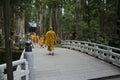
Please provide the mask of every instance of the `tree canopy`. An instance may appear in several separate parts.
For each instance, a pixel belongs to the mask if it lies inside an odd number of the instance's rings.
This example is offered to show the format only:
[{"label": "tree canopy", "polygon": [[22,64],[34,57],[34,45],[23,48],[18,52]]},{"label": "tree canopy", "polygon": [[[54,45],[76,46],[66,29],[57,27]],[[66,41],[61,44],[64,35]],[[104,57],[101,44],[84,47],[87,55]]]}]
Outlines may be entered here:
[{"label": "tree canopy", "polygon": [[[16,20],[15,16],[19,18],[23,17],[25,24],[25,32],[27,33],[29,29],[29,25],[28,23],[32,20],[36,21],[37,25],[37,32],[35,32],[39,35],[44,35],[50,26],[54,26],[53,27],[59,38],[60,39],[65,39],[82,40],[94,42],[108,45],[118,47],[120,48],[120,5],[120,1],[118,0],[11,0],[11,24],[12,25],[11,28],[13,31],[18,26],[14,25]],[[2,28],[3,24],[3,7],[2,9],[3,3],[2,5],[3,0],[1,0],[0,3],[0,28]]]}]

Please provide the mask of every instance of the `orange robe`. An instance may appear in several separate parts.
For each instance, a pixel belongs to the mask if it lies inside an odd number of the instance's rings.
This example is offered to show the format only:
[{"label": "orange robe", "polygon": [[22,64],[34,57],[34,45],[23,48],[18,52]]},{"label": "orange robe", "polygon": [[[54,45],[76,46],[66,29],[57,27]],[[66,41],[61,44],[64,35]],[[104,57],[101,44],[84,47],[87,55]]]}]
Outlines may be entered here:
[{"label": "orange robe", "polygon": [[57,37],[56,39],[56,34],[53,30],[49,30],[46,34],[46,46],[48,46],[48,50],[50,51],[54,50],[54,47],[56,43]]},{"label": "orange robe", "polygon": [[31,35],[31,39],[35,44],[37,41],[37,37],[35,35]]},{"label": "orange robe", "polygon": [[40,37],[39,42],[39,43],[42,47],[44,44],[44,38]]}]

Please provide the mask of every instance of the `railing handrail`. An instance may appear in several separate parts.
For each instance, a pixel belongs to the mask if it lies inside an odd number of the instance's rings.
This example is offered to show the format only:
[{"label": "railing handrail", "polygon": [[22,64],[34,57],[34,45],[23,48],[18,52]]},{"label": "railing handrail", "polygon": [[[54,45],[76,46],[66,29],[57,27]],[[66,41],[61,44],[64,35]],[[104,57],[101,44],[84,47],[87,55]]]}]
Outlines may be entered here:
[{"label": "railing handrail", "polygon": [[[13,66],[13,67],[19,65],[20,65],[26,62],[26,59],[20,59],[22,60],[17,60],[12,62]],[[0,65],[0,69],[6,69],[6,64],[5,63]]]},{"label": "railing handrail", "polygon": [[20,57],[20,59],[23,59],[24,57],[25,49],[24,49]]},{"label": "railing handrail", "polygon": [[[17,67],[16,70],[12,71],[14,72],[14,80],[16,80],[23,78],[21,77],[25,77],[25,80],[28,80],[29,76],[28,62],[24,57],[25,53],[25,49],[24,49],[21,55],[19,60],[13,61],[12,64],[13,68],[15,65]],[[5,79],[8,77],[4,75],[7,75],[3,73],[5,72],[4,71],[6,68],[6,64],[5,63],[0,65],[0,70],[2,71],[0,75],[2,75],[4,78]],[[24,69],[23,70],[23,68],[24,68]],[[22,72],[22,73],[21,74],[21,72]],[[0,79],[1,79],[1,78],[0,77]],[[19,79],[17,79],[17,78],[18,78]]]},{"label": "railing handrail", "polygon": [[[26,59],[20,59],[22,60],[17,60],[12,62],[14,68],[14,66],[16,66],[20,65],[24,65],[24,68],[22,68],[16,71],[17,70],[13,71],[14,73],[14,80],[19,80],[23,77],[25,77],[25,80],[28,80],[29,71],[28,68],[28,61],[27,63]],[[0,80],[2,79],[6,80],[7,78],[6,74],[4,74],[4,70],[6,69],[6,64],[1,64],[0,67],[1,72],[2,71],[0,75],[1,75]]]},{"label": "railing handrail", "polygon": [[[25,49],[24,49],[21,55],[19,60],[24,59],[25,51]],[[16,69],[17,70],[19,70],[21,67],[21,65],[18,65]]]},{"label": "railing handrail", "polygon": [[83,41],[69,40],[62,40],[61,43],[62,47],[70,48],[73,49],[78,50],[84,53],[86,53],[90,55],[94,56],[105,61],[107,61],[115,65],[120,67],[120,49],[118,48],[113,47],[101,44],[94,43],[90,42]]},{"label": "railing handrail", "polygon": [[61,40],[64,41],[72,41],[77,42],[88,43],[86,44],[90,43],[88,44],[94,44],[100,46],[108,47],[113,49],[120,50],[120,48],[118,48],[106,45],[102,44],[100,44],[92,42],[83,41],[71,40]]}]

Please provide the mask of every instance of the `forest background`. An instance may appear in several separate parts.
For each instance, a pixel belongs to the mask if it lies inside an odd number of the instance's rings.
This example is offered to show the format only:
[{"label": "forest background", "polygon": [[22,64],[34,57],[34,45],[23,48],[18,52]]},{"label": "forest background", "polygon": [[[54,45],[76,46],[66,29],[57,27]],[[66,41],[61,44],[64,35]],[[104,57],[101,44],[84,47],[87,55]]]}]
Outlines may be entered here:
[{"label": "forest background", "polygon": [[[14,35],[14,36],[17,35],[27,34],[29,31],[30,26],[29,23],[33,21],[35,21],[37,25],[37,32],[36,30],[37,35],[45,35],[45,34],[48,30],[48,29],[51,25],[54,29],[56,33],[59,40],[76,40],[93,42],[107,45],[120,48],[120,0],[11,0],[10,5],[10,29]],[[0,0],[0,40],[1,44],[3,39],[4,41],[4,28],[3,3],[4,0]]]}]

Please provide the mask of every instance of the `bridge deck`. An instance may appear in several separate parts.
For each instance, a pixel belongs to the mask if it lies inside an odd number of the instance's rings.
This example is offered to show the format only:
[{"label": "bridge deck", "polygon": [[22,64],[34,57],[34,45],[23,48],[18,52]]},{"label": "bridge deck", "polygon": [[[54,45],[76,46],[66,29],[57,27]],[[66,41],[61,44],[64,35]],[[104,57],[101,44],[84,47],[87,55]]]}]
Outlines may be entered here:
[{"label": "bridge deck", "polygon": [[120,74],[120,69],[116,67],[101,60],[95,58],[91,56],[81,53],[81,52],[68,49],[62,48],[55,48],[55,55],[53,56],[48,55],[48,53],[47,48],[35,48],[34,50],[33,48],[34,58],[34,64],[35,76],[35,80],[86,80],[94,78],[104,77],[107,76],[116,75]]}]

